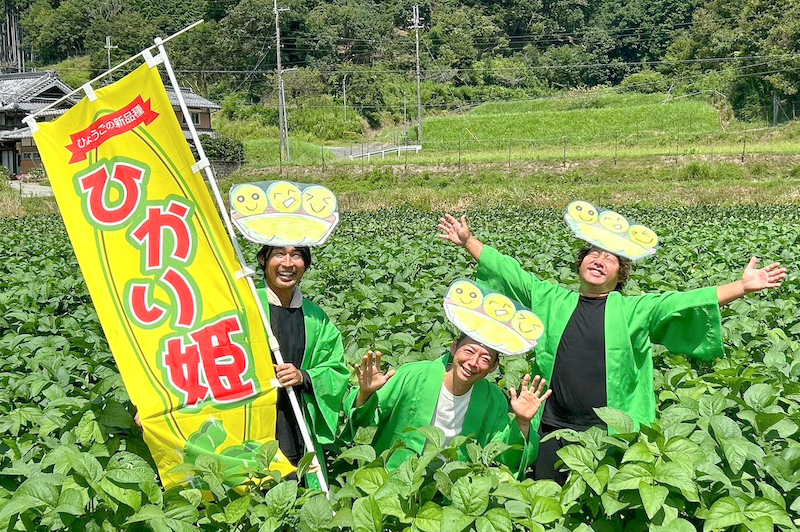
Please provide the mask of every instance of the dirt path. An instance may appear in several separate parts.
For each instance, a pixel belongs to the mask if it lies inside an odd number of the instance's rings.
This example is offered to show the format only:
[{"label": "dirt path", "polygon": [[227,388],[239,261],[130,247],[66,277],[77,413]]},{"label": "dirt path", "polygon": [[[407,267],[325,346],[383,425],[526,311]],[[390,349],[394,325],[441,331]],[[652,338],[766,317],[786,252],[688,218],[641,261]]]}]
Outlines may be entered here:
[{"label": "dirt path", "polygon": [[32,182],[18,181],[11,181],[11,189],[19,192],[22,197],[51,197],[54,195],[51,187]]}]

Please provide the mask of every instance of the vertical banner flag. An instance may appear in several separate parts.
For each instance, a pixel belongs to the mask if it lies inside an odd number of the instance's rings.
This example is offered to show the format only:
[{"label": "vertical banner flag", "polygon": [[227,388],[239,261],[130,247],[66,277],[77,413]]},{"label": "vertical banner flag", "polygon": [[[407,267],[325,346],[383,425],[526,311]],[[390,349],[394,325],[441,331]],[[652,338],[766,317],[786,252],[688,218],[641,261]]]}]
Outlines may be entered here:
[{"label": "vertical banner flag", "polygon": [[[40,123],[34,135],[70,237],[121,376],[143,423],[145,439],[157,464],[165,489],[180,482],[203,488],[190,467],[201,455],[216,455],[241,482],[247,469],[261,469],[256,460],[263,443],[274,439],[276,391],[271,382],[275,378],[266,335],[256,302],[247,280],[236,275],[241,266],[202,178],[192,170],[194,160],[156,68],[143,65],[118,82],[97,90],[94,99],[85,98],[56,121]],[[279,454],[270,467],[286,474],[295,469]]]}]

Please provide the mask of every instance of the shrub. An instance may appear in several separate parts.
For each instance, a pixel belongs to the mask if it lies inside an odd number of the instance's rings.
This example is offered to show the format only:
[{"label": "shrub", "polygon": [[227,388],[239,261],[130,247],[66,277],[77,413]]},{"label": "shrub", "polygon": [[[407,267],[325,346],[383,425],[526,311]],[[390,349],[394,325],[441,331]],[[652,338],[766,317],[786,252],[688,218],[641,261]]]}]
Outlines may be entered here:
[{"label": "shrub", "polygon": [[208,159],[216,161],[221,161],[233,163],[243,163],[245,159],[244,152],[244,146],[242,142],[233,139],[224,135],[218,135],[214,137],[207,134],[201,134],[199,138]]},{"label": "shrub", "polygon": [[632,92],[639,92],[648,94],[653,93],[665,92],[669,89],[670,83],[670,79],[658,72],[653,71],[649,69],[645,69],[639,72],[631,74],[624,79],[620,84],[620,90]]}]

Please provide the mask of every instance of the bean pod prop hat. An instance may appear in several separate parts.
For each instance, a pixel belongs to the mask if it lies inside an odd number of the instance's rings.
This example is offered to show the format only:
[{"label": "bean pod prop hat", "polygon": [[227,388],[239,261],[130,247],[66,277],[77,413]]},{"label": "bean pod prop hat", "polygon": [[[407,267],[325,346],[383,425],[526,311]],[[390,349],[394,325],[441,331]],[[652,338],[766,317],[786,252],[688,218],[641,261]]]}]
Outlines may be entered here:
[{"label": "bean pod prop hat", "polygon": [[564,215],[565,221],[577,237],[593,245],[618,255],[635,261],[655,254],[660,240],[654,231],[643,225],[635,223],[624,216],[614,211],[597,207],[586,201],[574,201],[567,206]]},{"label": "bean pod prop hat", "polygon": [[482,285],[460,278],[451,284],[444,298],[444,307],[447,318],[462,332],[482,344],[507,355],[521,355],[533,349],[544,331],[544,326],[539,317],[520,303],[513,300],[504,295],[490,290]]},{"label": "bean pod prop hat", "polygon": [[245,238],[258,244],[274,246],[318,246],[326,241],[339,221],[338,204],[335,196],[332,191],[320,185],[295,183],[281,180],[239,184],[232,187],[230,193],[231,219]]}]

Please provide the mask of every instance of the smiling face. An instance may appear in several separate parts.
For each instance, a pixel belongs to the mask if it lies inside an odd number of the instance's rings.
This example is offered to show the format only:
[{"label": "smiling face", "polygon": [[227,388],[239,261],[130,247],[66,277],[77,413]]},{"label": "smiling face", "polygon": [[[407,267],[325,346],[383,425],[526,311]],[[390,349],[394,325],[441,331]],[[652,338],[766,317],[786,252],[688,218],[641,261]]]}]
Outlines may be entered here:
[{"label": "smiling face", "polygon": [[575,201],[570,204],[567,209],[567,213],[575,220],[579,222],[590,224],[596,223],[598,220],[598,213],[596,208],[591,204],[585,201]]},{"label": "smiling face", "polygon": [[655,247],[658,243],[658,236],[653,231],[646,227],[641,225],[632,225],[629,231],[628,235],[631,241],[644,247],[649,248]]},{"label": "smiling face", "polygon": [[481,305],[483,298],[481,291],[473,284],[465,281],[462,281],[454,284],[451,288],[448,295],[453,302],[458,305],[470,309],[476,309]]},{"label": "smiling face", "polygon": [[303,191],[302,198],[302,205],[306,212],[314,216],[321,218],[325,218],[331,215],[336,208],[336,199],[333,193],[326,188],[319,186],[310,186]]},{"label": "smiling face", "polygon": [[584,295],[604,295],[609,293],[617,286],[620,266],[619,259],[613,253],[593,247],[588,253],[579,266],[579,273],[581,286],[580,293]]},{"label": "smiling face", "polygon": [[489,317],[501,322],[506,322],[512,319],[515,311],[515,307],[512,301],[507,297],[500,294],[492,294],[485,298],[483,305],[483,308]]},{"label": "smiling face", "polygon": [[610,231],[616,233],[623,233],[627,231],[629,227],[629,224],[626,218],[619,214],[613,211],[605,211],[600,215],[599,220],[601,226]]},{"label": "smiling face", "polygon": [[498,353],[486,347],[471,338],[467,337],[460,341],[454,341],[450,348],[453,356],[453,363],[450,370],[452,386],[451,393],[458,395],[465,393],[477,382],[484,378],[498,366]]},{"label": "smiling face", "polygon": [[511,321],[511,325],[514,330],[523,336],[526,340],[536,340],[541,336],[544,330],[543,322],[532,312],[525,310],[519,310],[514,315]]},{"label": "smiling face", "polygon": [[265,270],[265,277],[268,284],[278,296],[289,296],[290,300],[295,287],[299,284],[302,277],[306,270],[305,262],[299,250],[291,245],[286,247],[274,247],[266,257]]},{"label": "smiling face", "polygon": [[263,191],[258,187],[248,184],[244,184],[236,187],[231,191],[231,203],[235,211],[244,216],[248,216],[261,213],[265,211],[267,207],[267,200]]},{"label": "smiling face", "polygon": [[267,191],[267,197],[271,206],[279,212],[288,213],[293,213],[299,210],[301,206],[301,195],[300,191],[296,186],[289,182],[283,181],[279,181],[272,184]]}]

